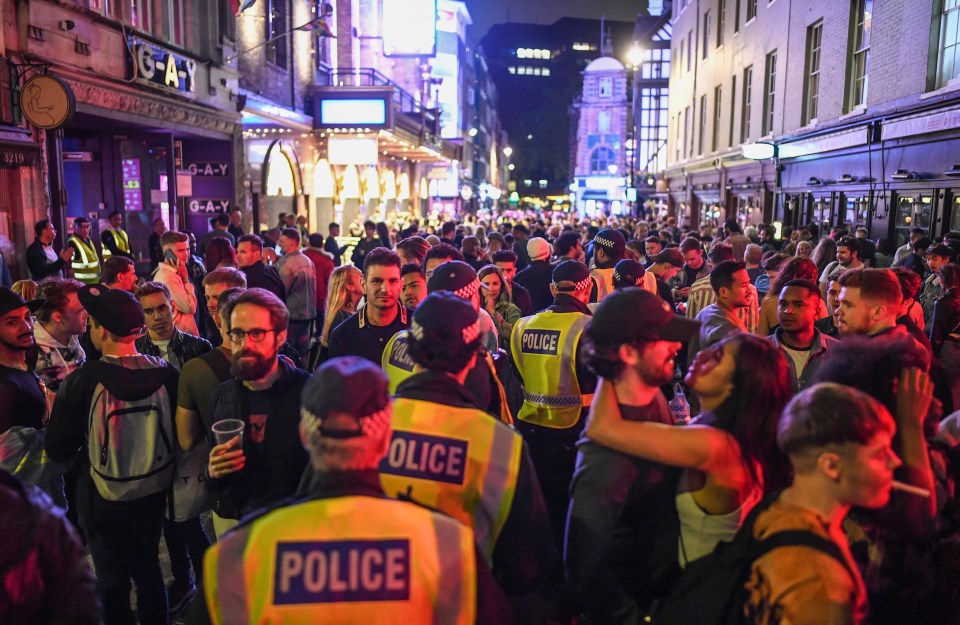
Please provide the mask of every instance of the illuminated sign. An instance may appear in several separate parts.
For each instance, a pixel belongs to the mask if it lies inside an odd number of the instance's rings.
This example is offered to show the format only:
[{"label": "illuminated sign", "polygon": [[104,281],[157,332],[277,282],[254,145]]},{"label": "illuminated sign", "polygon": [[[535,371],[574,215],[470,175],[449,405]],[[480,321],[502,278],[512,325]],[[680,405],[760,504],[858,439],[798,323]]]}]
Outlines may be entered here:
[{"label": "illuminated sign", "polygon": [[328,162],[332,165],[375,165],[378,161],[378,146],[376,138],[328,137]]},{"label": "illuminated sign", "polygon": [[134,80],[144,83],[189,95],[196,95],[196,74],[197,64],[195,60],[176,53],[146,41],[133,37],[128,37],[128,67]]},{"label": "illuminated sign", "polygon": [[386,123],[386,101],[381,99],[325,99],[320,104],[320,116],[322,125],[382,125]]},{"label": "illuminated sign", "polygon": [[229,175],[230,164],[226,162],[197,162],[188,164],[186,169],[192,175],[200,177],[224,177]]},{"label": "illuminated sign", "polygon": [[123,159],[121,165],[124,205],[125,211],[139,211],[143,209],[143,203],[141,187],[141,174],[140,163],[138,159]]},{"label": "illuminated sign", "polygon": [[459,77],[459,62],[456,54],[438,53],[433,63],[432,76],[443,79],[437,92],[441,113],[440,125],[442,138],[451,139],[462,138],[462,132],[460,128],[460,104],[461,91]]},{"label": "illuminated sign", "polygon": [[229,212],[231,204],[230,199],[220,199],[192,198],[187,201],[188,210],[192,213],[197,214],[216,214]]},{"label": "illuminated sign", "polygon": [[775,144],[763,142],[745,144],[741,146],[742,156],[747,159],[756,160],[763,160],[773,158],[776,152]]},{"label": "illuminated sign", "polygon": [[436,44],[437,0],[384,0],[382,7],[382,19],[381,28],[384,56],[433,56],[436,52]]}]

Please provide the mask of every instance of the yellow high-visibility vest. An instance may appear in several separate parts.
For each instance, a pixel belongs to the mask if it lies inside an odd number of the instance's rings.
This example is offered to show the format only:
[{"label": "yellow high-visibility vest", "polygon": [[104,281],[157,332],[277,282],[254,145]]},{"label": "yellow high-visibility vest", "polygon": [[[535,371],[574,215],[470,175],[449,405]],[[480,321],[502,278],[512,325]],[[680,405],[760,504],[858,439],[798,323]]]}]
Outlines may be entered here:
[{"label": "yellow high-visibility vest", "polygon": [[593,396],[581,394],[576,372],[576,349],[583,331],[590,317],[579,312],[557,313],[547,310],[532,316],[523,318],[514,325],[511,337],[511,351],[515,364],[523,379],[524,385],[524,401],[517,417],[521,421],[549,428],[564,429],[573,427],[579,421],[582,407],[589,406]]},{"label": "yellow high-visibility vest", "polygon": [[472,530],[455,520],[410,503],[365,496],[348,496],[310,501],[275,510],[229,532],[207,550],[204,560],[205,599],[214,625],[349,623],[407,625],[414,623],[443,623],[465,625],[474,623],[476,616],[476,561]]},{"label": "yellow high-visibility vest", "polygon": [[391,395],[395,394],[397,386],[406,379],[414,374],[415,364],[408,354],[407,330],[401,330],[390,338],[386,345],[381,358],[381,366],[388,379],[389,385],[389,391]]},{"label": "yellow high-visibility vest", "polygon": [[88,242],[84,241],[75,235],[71,235],[68,240],[68,245],[73,245],[75,252],[71,264],[75,279],[88,284],[98,284],[100,281],[100,266],[99,259],[94,242],[92,240]]},{"label": "yellow high-visibility vest", "polygon": [[[108,231],[112,233],[116,245],[119,250],[128,254],[132,251],[131,250],[128,237],[126,232],[119,228],[117,229],[107,228],[104,232]],[[112,255],[112,252],[105,245],[101,247],[104,261]]]},{"label": "yellow high-visibility vest", "polygon": [[604,269],[598,268],[594,268],[590,273],[597,286],[597,301],[600,302],[608,295],[614,291],[613,278],[614,268],[608,268]]},{"label": "yellow high-visibility vest", "polygon": [[487,560],[491,562],[494,547],[511,509],[518,479],[522,450],[522,439],[516,432],[479,409],[458,407],[400,397],[395,400],[392,421],[393,434],[387,453],[380,466],[381,483],[388,497],[409,496],[415,501],[440,511],[470,526],[474,531],[477,544]]}]

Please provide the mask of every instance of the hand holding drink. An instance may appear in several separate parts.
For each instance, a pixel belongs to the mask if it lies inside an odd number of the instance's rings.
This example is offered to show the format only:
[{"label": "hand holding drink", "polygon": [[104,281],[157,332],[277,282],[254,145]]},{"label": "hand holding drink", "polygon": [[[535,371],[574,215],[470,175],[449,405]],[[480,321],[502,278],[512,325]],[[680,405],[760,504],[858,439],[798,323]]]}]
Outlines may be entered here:
[{"label": "hand holding drink", "polygon": [[215,439],[215,444],[211,450],[208,462],[208,472],[211,478],[220,478],[241,471],[245,464],[245,456],[243,451],[244,421],[237,419],[227,419],[216,422],[211,429]]}]

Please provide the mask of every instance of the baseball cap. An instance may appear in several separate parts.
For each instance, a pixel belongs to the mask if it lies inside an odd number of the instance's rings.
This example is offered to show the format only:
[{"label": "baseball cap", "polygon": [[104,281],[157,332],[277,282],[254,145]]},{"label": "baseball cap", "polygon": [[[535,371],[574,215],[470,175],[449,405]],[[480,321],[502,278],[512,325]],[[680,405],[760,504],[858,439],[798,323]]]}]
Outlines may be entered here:
[{"label": "baseball cap", "polygon": [[[588,267],[584,264],[578,261],[572,259],[563,261],[555,266],[552,273],[552,282],[556,285],[562,282],[571,282],[575,284],[572,290],[576,291],[590,286],[591,277]],[[567,289],[557,289],[560,290],[569,290]]]},{"label": "baseball cap", "polygon": [[629,287],[615,291],[604,299],[594,311],[587,333],[590,339],[599,344],[618,344],[633,340],[648,341],[686,341],[699,331],[700,322],[676,315],[669,305],[659,296],[635,287]]},{"label": "baseball cap", "polygon": [[438,265],[429,279],[427,284],[428,294],[437,291],[450,291],[462,299],[470,299],[482,286],[477,277],[476,271],[468,264],[462,261],[451,260]]},{"label": "baseball cap", "polygon": [[535,237],[527,240],[527,250],[528,254],[532,260],[545,260],[551,255],[552,249],[549,243],[544,239],[540,237]]},{"label": "baseball cap", "polygon": [[616,289],[624,288],[630,286],[642,286],[644,277],[646,272],[642,264],[635,260],[631,259],[621,259],[615,266],[613,276],[613,284]]},{"label": "baseball cap", "polygon": [[425,333],[434,330],[444,330],[452,337],[459,338],[462,346],[466,346],[473,342],[480,334],[479,314],[471,303],[451,292],[440,291],[432,292],[417,306],[410,324],[409,333],[414,340],[423,340]]},{"label": "baseball cap", "polygon": [[619,257],[623,255],[626,245],[626,239],[619,230],[607,228],[597,233],[593,240],[594,246],[599,246],[605,250],[611,256]]},{"label": "baseball cap", "polygon": [[669,247],[662,250],[651,259],[655,263],[667,263],[679,268],[682,268],[684,264],[684,260],[682,254],[678,248],[674,247]]},{"label": "baseball cap", "polygon": [[34,312],[44,305],[44,300],[40,299],[31,300],[30,302],[25,301],[20,295],[8,287],[2,286],[0,289],[0,315],[4,315],[12,311],[25,306],[32,312]]},{"label": "baseball cap", "polygon": [[926,256],[936,255],[937,256],[941,256],[949,258],[953,258],[956,254],[955,250],[946,244],[940,243],[929,247],[926,252]]},{"label": "baseball cap", "polygon": [[[323,364],[307,381],[301,393],[301,418],[309,422],[308,427],[318,429],[323,436],[333,438],[350,438],[374,434],[389,426],[389,414],[385,409],[389,404],[388,381],[381,368],[363,358],[355,356],[345,356],[331,359]],[[335,423],[323,423],[331,413],[340,413],[353,419],[337,419]]]},{"label": "baseball cap", "polygon": [[138,333],[144,325],[145,321],[143,308],[133,294],[123,290],[110,288],[100,285],[86,285],[79,290],[78,295],[81,304],[92,317],[112,334],[118,336],[128,336]]}]

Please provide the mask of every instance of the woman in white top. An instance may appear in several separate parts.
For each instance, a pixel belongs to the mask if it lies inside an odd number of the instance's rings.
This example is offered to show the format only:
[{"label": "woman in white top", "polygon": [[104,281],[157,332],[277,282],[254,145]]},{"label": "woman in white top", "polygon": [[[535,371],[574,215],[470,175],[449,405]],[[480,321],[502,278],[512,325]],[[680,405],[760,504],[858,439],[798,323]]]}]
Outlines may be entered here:
[{"label": "woman in white top", "polygon": [[598,444],[659,463],[686,468],[679,482],[676,503],[681,525],[679,559],[682,566],[712,552],[718,542],[731,540],[751,507],[764,495],[789,484],[788,464],[776,448],[776,433],[779,417],[790,396],[788,367],[784,357],[771,342],[752,335],[737,334],[698,354],[685,377],[686,384],[698,394],[703,413],[690,425],[681,427],[648,422],[622,420],[613,384],[601,379],[591,407],[586,436]]}]

